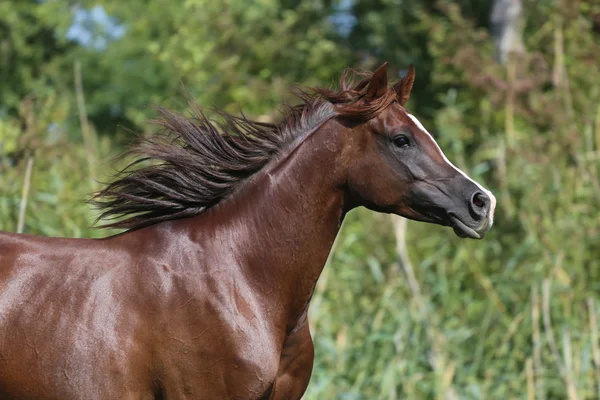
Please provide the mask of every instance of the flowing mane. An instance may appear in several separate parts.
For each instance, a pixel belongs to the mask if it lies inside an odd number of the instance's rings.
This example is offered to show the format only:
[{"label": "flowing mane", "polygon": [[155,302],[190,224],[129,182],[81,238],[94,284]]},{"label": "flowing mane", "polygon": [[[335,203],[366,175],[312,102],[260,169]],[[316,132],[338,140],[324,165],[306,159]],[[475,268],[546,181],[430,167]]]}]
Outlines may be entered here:
[{"label": "flowing mane", "polygon": [[[280,123],[276,124],[258,122],[247,119],[244,115],[237,117],[220,110],[216,110],[221,120],[215,123],[210,121],[197,105],[192,104],[190,117],[157,107],[159,118],[152,121],[163,129],[151,138],[142,139],[128,154],[138,157],[115,176],[116,180],[94,195],[90,203],[102,212],[97,220],[105,219],[111,221],[99,227],[135,229],[155,224],[164,221],[196,216],[228,196],[245,180],[260,170],[297,140],[315,129],[326,120],[337,115],[357,120],[367,120],[372,118],[396,99],[396,95],[391,88],[383,96],[368,102],[364,100],[373,73],[348,69],[341,75],[339,91],[320,88],[298,94],[301,104],[287,109]],[[139,166],[146,162],[150,162],[149,166]],[[362,78],[356,83],[355,76]]]}]

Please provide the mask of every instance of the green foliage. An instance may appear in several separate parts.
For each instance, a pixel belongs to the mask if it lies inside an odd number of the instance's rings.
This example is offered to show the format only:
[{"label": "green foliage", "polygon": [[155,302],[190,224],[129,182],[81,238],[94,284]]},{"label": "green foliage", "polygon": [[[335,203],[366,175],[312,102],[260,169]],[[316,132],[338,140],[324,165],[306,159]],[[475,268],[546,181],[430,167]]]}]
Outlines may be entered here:
[{"label": "green foliage", "polygon": [[[413,61],[417,69],[416,91],[408,106],[436,136],[449,158],[479,181],[486,182],[499,199],[495,226],[483,241],[458,240],[448,228],[409,222],[407,243],[414,270],[413,281],[399,261],[390,217],[358,209],[348,216],[329,263],[320,280],[310,310],[316,349],[316,363],[306,399],[425,399],[568,398],[591,399],[600,397],[598,322],[600,207],[600,40],[598,19],[600,4],[592,1],[535,3],[526,0],[525,54],[515,56],[507,66],[497,65],[487,27],[489,4],[472,0],[444,0],[435,2],[355,0],[352,10],[357,20],[347,36],[336,33],[329,20],[343,2],[264,0],[254,2],[189,0],[181,1],[80,1],[80,8],[100,4],[127,29],[124,36],[101,50],[78,46],[63,39],[68,26],[68,2],[0,2],[0,58],[4,83],[0,94],[0,230],[16,231],[27,160],[33,158],[33,171],[25,218],[25,232],[45,235],[95,237],[111,233],[89,229],[95,215],[83,201],[98,185],[92,177],[105,182],[115,167],[106,162],[123,148],[114,136],[117,122],[139,129],[150,114],[146,104],[162,104],[182,110],[181,80],[202,106],[218,105],[236,113],[238,105],[253,117],[270,119],[294,82],[329,85],[345,66],[372,67],[388,59],[398,71]],[[82,63],[85,100],[92,123],[88,140],[79,125],[81,114],[74,100],[73,62]],[[23,18],[33,18],[37,24],[20,24]]]},{"label": "green foliage", "polygon": [[48,91],[62,90],[63,86],[62,77],[69,53],[73,46],[55,35],[55,31],[69,21],[68,14],[60,12],[58,2],[41,2],[34,0],[24,0],[16,2],[8,0],[1,0],[0,5],[0,80],[2,84],[0,92],[0,116],[4,114],[16,115],[21,100],[26,97],[45,97]]},{"label": "green foliage", "polygon": [[83,3],[103,4],[109,14],[127,25],[123,39],[112,43],[101,53],[93,48],[79,49],[77,56],[83,63],[84,85],[89,96],[89,114],[102,131],[114,129],[105,121],[117,121],[139,128],[150,115],[147,106],[157,104],[180,108],[184,92],[182,85],[204,107],[218,106],[232,112],[238,112],[241,107],[248,114],[270,118],[273,109],[281,104],[282,99],[289,97],[290,82],[313,84],[331,81],[346,65],[349,52],[334,41],[336,35],[327,20],[328,6],[320,1],[301,2],[297,5],[275,0],[265,0],[247,3],[242,1],[185,0],[175,4],[169,0],[161,0],[150,2],[138,0],[125,1],[103,0]]},{"label": "green foliage", "polygon": [[[93,177],[87,160],[91,157],[106,161],[117,154],[113,144],[107,137],[95,139],[93,148],[95,152],[92,156],[83,144],[81,136],[76,137],[59,128],[61,118],[68,113],[68,103],[49,97],[41,106],[31,102],[24,102],[22,108],[23,118],[27,123],[27,129],[21,133],[19,125],[15,119],[0,120],[0,147],[3,151],[0,156],[0,230],[9,231],[16,231],[23,192],[27,159],[33,160],[31,179],[31,192],[26,196],[27,204],[24,232],[48,236],[94,237],[106,236],[108,232],[99,231],[91,228],[95,215],[85,201],[97,187],[96,179],[106,182],[116,166],[109,168],[105,165]],[[55,129],[47,130],[51,122],[56,123]]]}]

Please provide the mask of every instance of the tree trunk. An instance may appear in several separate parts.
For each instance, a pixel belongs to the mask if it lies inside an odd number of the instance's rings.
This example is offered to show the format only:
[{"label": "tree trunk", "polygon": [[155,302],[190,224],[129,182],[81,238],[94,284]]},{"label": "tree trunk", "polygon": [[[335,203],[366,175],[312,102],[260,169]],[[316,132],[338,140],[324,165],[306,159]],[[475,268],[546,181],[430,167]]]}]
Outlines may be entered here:
[{"label": "tree trunk", "polygon": [[497,60],[503,64],[507,62],[510,52],[523,52],[522,31],[522,10],[523,12],[522,0],[494,0],[491,16],[491,25],[490,29],[496,48],[496,54]]}]

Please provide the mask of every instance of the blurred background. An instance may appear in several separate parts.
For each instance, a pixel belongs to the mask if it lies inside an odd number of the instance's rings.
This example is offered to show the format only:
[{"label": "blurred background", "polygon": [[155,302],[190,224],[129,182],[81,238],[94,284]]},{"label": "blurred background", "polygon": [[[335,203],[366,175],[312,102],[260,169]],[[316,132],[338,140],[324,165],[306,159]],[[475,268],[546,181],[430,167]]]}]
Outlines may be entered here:
[{"label": "blurred background", "polygon": [[453,162],[495,192],[498,202],[496,224],[483,241],[461,240],[449,229],[357,209],[348,215],[313,299],[310,313],[317,359],[306,399],[600,399],[600,213],[600,0],[177,0],[0,0],[0,230],[55,236],[100,237],[116,232],[91,229],[96,213],[83,201],[120,166],[110,161],[138,131],[150,135],[154,128],[146,122],[155,115],[149,105],[160,104],[183,112],[186,108],[185,89],[204,106],[219,106],[237,115],[240,109],[255,119],[274,121],[281,104],[294,101],[290,92],[295,84],[333,86],[345,66],[372,69],[389,60],[391,73],[398,79],[413,62],[418,75],[408,108],[428,127]]}]

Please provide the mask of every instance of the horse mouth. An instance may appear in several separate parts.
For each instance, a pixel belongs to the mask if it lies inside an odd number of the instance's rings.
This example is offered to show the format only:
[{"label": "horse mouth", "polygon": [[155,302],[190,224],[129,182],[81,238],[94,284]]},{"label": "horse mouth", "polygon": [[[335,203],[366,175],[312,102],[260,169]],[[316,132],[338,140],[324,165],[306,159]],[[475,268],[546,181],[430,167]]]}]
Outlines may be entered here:
[{"label": "horse mouth", "polygon": [[455,216],[451,215],[450,218],[452,223],[451,225],[456,235],[462,238],[483,239],[485,235],[482,229],[482,232],[478,232],[471,228],[466,225]]}]

